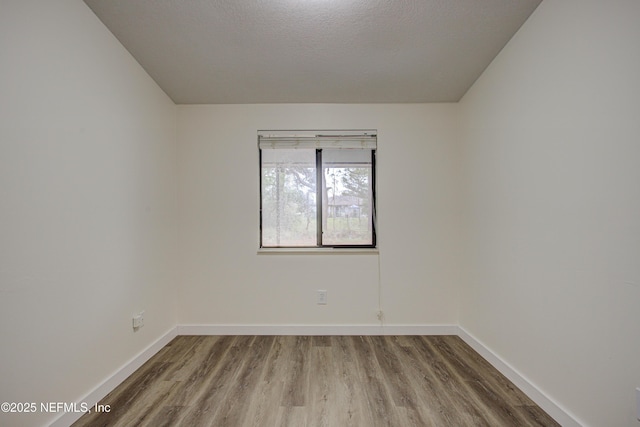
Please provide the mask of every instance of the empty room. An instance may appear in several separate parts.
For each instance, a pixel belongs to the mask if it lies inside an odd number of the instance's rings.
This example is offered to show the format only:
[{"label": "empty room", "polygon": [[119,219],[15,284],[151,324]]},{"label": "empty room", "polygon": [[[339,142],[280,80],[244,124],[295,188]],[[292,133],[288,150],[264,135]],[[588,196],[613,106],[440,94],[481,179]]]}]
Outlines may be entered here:
[{"label": "empty room", "polygon": [[636,427],[640,421],[640,0],[0,0],[0,426],[406,426],[533,426]]}]

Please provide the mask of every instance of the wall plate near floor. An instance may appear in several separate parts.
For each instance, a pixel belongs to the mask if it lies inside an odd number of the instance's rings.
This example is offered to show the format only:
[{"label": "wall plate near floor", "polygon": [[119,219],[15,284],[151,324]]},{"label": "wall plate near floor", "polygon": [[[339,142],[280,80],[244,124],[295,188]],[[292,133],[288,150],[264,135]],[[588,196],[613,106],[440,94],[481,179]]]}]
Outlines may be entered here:
[{"label": "wall plate near floor", "polygon": [[317,290],[316,297],[316,301],[318,305],[326,305],[327,303],[327,290]]},{"label": "wall plate near floor", "polygon": [[640,387],[637,387],[636,390],[636,416],[639,422],[640,420]]},{"label": "wall plate near floor", "polygon": [[133,329],[136,330],[144,326],[144,311],[142,311],[134,315],[132,320],[133,324]]}]

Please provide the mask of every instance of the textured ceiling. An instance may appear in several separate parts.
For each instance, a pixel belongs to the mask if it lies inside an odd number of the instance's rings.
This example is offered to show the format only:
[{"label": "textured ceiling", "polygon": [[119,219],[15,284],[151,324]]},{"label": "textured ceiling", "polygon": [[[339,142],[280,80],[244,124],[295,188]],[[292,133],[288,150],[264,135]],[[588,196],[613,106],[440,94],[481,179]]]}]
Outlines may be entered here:
[{"label": "textured ceiling", "polygon": [[178,104],[263,103],[343,103],[454,102],[459,100],[542,0],[216,0],[84,0],[88,5],[168,95]]}]

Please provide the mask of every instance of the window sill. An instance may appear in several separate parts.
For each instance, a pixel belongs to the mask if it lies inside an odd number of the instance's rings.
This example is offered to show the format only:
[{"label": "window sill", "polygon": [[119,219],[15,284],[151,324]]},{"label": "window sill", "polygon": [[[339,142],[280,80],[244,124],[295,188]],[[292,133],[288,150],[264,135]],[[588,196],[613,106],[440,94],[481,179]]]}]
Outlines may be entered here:
[{"label": "window sill", "polygon": [[378,248],[260,248],[257,253],[260,255],[270,255],[281,254],[292,255],[315,254],[331,255],[338,254],[345,255],[343,254],[354,255],[378,255]]}]

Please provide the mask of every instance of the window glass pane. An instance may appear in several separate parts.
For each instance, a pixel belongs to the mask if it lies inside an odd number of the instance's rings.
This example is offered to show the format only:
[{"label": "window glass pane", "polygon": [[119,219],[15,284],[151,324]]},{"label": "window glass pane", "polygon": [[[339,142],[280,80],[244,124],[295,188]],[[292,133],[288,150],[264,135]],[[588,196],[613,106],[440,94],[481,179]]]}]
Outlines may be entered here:
[{"label": "window glass pane", "polygon": [[316,169],[315,150],[297,149],[264,149],[262,153],[261,177],[262,183],[262,247],[290,247],[317,246],[316,207]]},{"label": "window glass pane", "polygon": [[373,239],[372,208],[373,204],[372,177],[372,151],[361,149],[324,149],[322,153],[322,172],[323,218],[322,231],[323,245],[373,245]]}]

